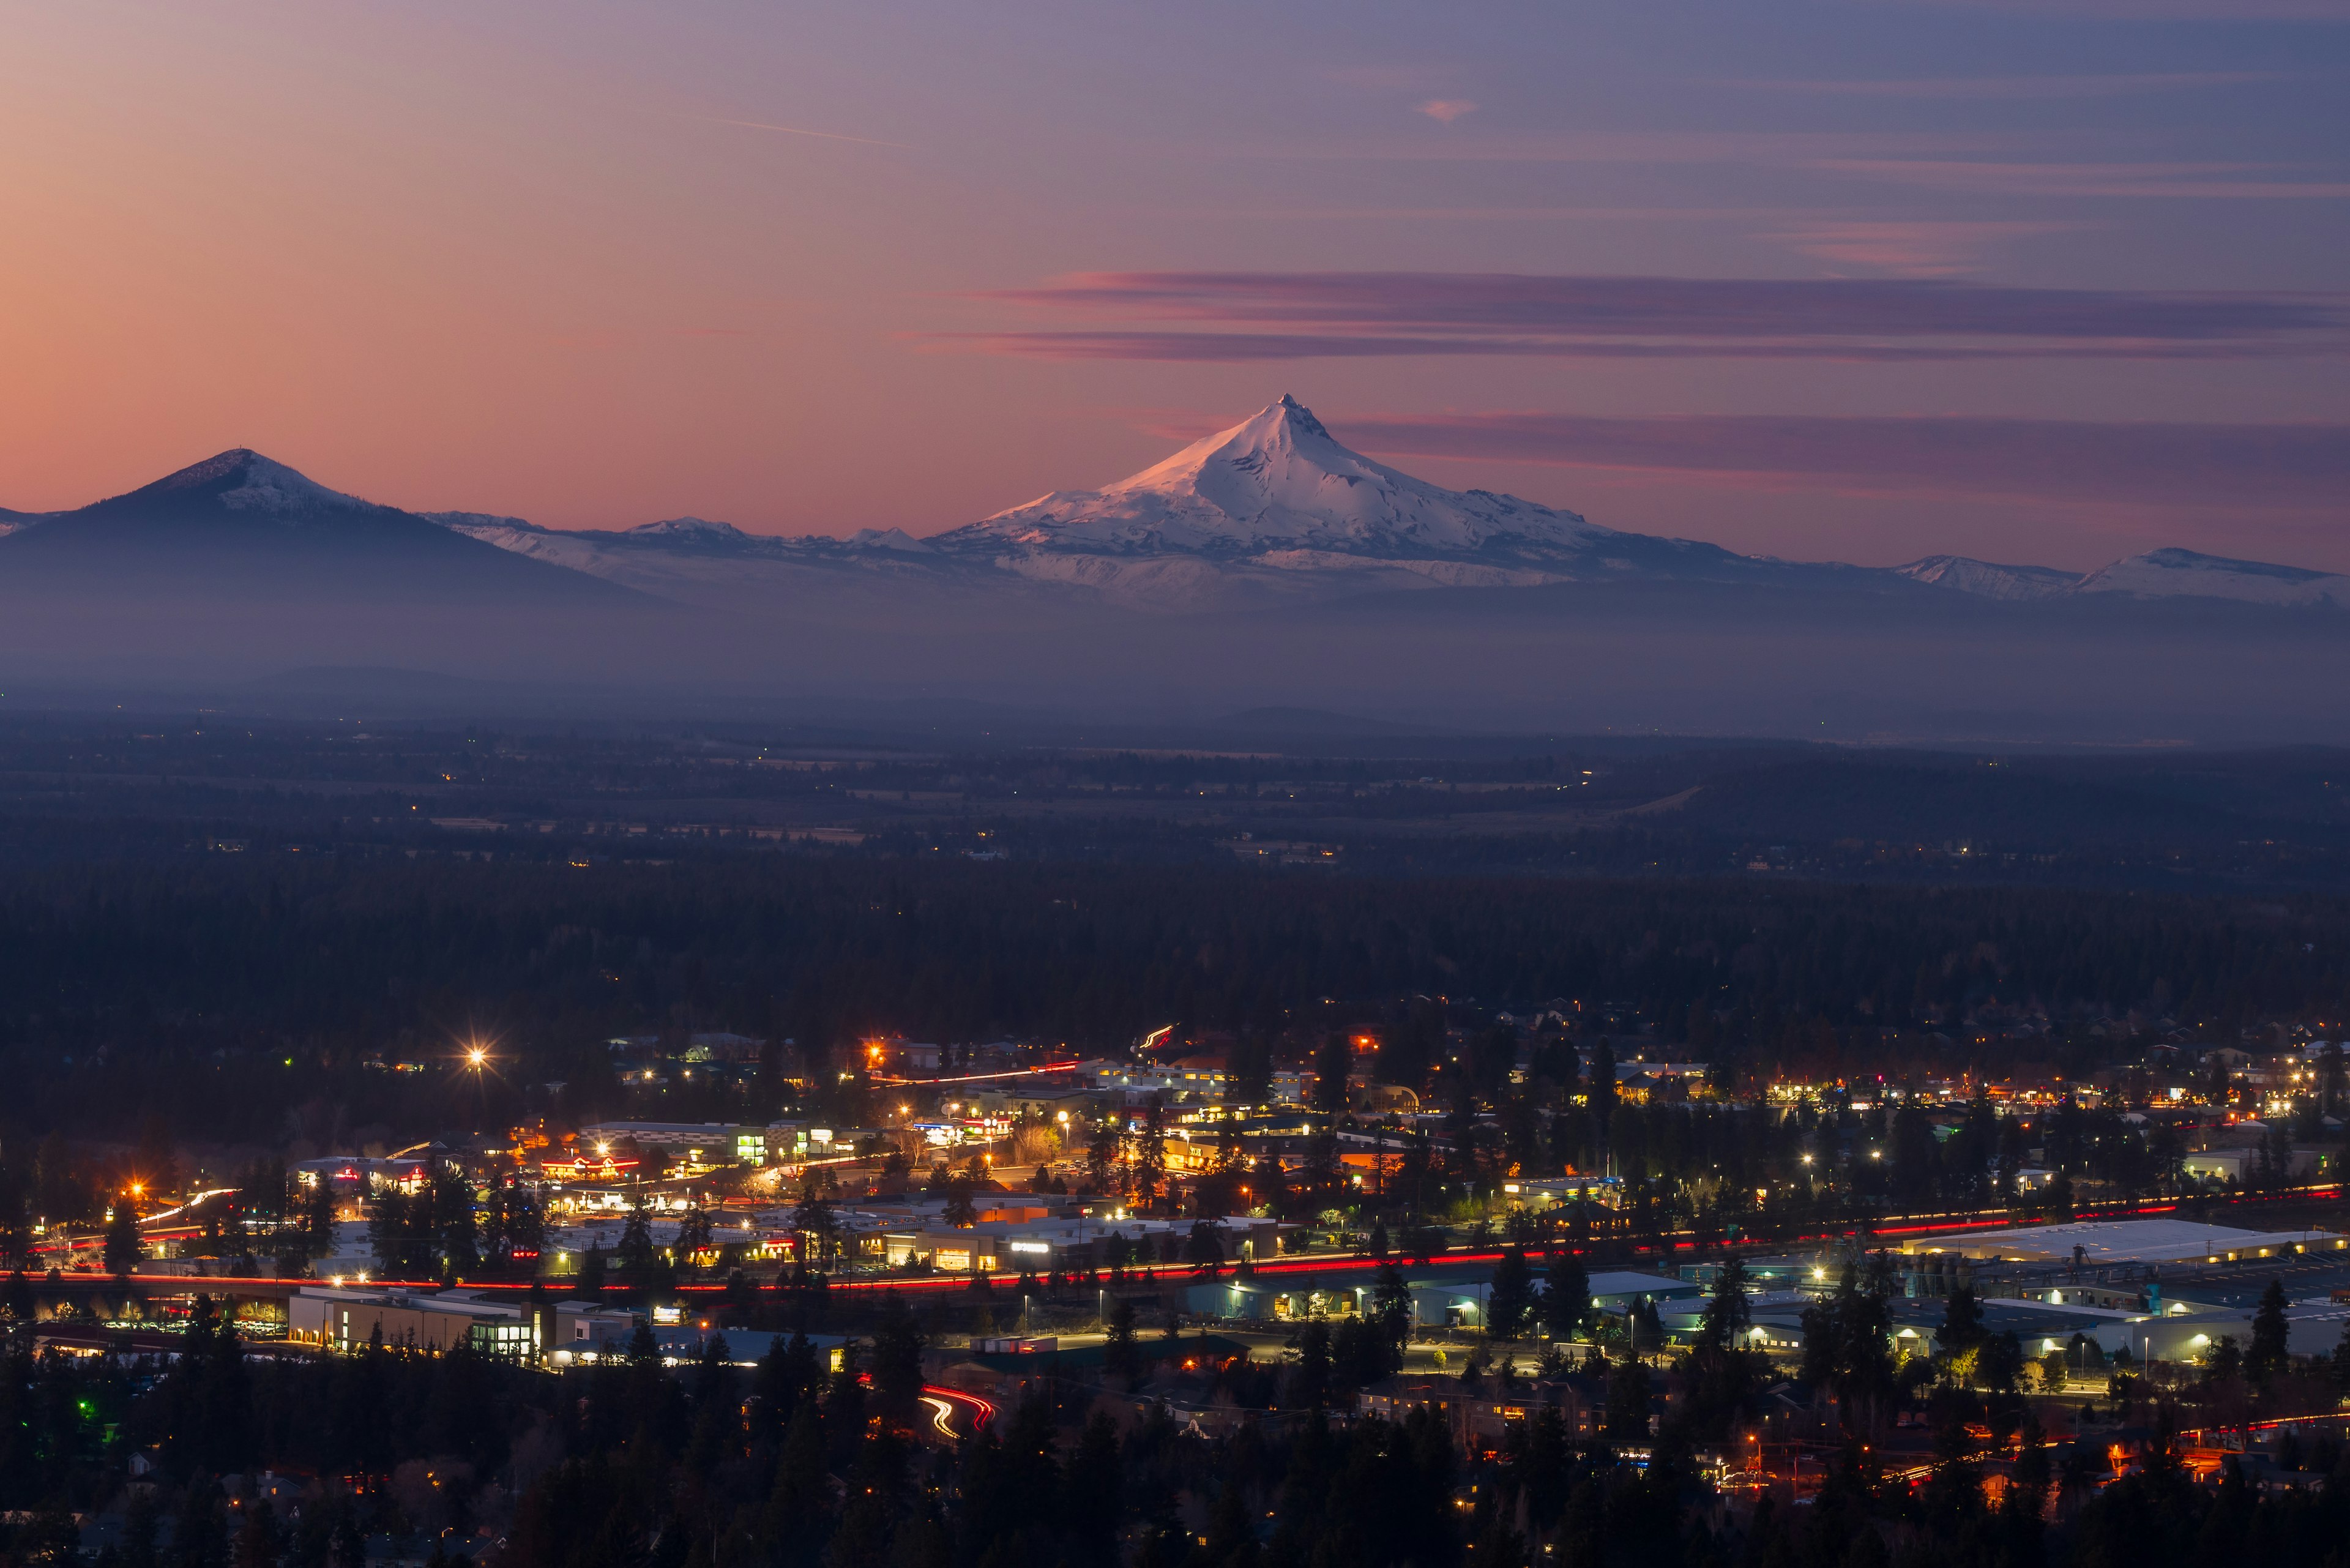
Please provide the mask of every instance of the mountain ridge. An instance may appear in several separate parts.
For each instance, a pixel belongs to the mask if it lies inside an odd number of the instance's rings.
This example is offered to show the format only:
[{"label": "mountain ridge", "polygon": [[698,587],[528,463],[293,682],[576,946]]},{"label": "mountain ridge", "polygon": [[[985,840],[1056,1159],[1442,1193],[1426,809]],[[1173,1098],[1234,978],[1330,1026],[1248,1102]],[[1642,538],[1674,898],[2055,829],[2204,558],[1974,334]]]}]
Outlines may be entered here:
[{"label": "mountain ridge", "polygon": [[0,576],[72,556],[92,582],[167,553],[201,567],[207,548],[244,552],[263,566],[296,553],[398,557],[413,568],[432,556],[473,591],[507,576],[499,557],[552,574],[511,580],[542,595],[588,581],[663,599],[789,589],[810,572],[962,590],[1014,584],[1163,613],[1239,608],[1409,588],[1508,588],[1638,581],[1806,588],[2048,605],[2104,595],[2147,603],[2193,598],[2261,607],[2350,609],[2350,576],[2163,547],[2084,572],[1939,554],[1887,568],[1740,554],[1709,542],[1613,530],[1573,513],[1489,490],[1450,491],[1352,452],[1304,404],[1287,394],[1239,423],[1190,443],[1157,463],[1097,490],[1058,491],[925,538],[894,528],[794,536],[752,534],[725,522],[685,514],[617,530],[560,530],[507,515],[456,511],[409,513],[332,490],[251,448],[232,448],[132,491],[73,511],[0,514]]},{"label": "mountain ridge", "polygon": [[65,593],[97,599],[159,595],[243,600],[568,604],[614,605],[643,597],[597,576],[525,559],[410,513],[329,489],[286,465],[242,446],[219,452],[131,491],[72,509],[24,517],[0,535],[0,588]]},{"label": "mountain ridge", "polygon": [[883,570],[941,581],[1018,579],[1158,611],[1233,607],[1399,588],[1515,587],[1634,579],[1825,587],[1888,594],[1922,587],[1959,598],[2024,603],[2106,595],[2148,601],[2178,598],[2350,608],[2350,576],[2169,549],[2125,557],[2090,573],[1941,554],[1886,568],[1742,555],[1711,543],[1609,529],[1576,514],[1483,489],[1451,492],[1349,451],[1306,406],[1286,394],[1238,424],[1190,443],[1159,462],[1097,490],[1055,491],[980,520],[919,539],[894,529],[836,535],[764,536],[699,518],[674,519],[620,531],[566,531],[473,514],[425,514],[487,542],[662,592],[681,590],[681,577],[640,578],[646,559],[732,558],[775,566]]}]

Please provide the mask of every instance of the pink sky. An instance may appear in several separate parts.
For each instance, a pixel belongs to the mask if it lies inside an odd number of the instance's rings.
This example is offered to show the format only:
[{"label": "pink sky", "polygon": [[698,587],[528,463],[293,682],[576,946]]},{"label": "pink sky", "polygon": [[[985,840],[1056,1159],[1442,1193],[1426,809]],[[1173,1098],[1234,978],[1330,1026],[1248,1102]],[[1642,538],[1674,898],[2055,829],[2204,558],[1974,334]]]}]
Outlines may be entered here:
[{"label": "pink sky", "polygon": [[[2350,4],[1746,5],[1441,7],[968,5],[141,5],[93,2],[14,14],[1,111],[0,506],[60,508],[125,490],[227,446],[252,445],[337,487],[406,506],[510,513],[554,526],[620,526],[690,513],[769,532],[938,531],[1056,489],[1101,484],[1291,391],[1357,446],[1442,483],[1515,491],[1613,524],[1784,555],[1892,563],[1937,549],[2081,567],[2158,544],[2350,570],[2341,479],[2350,408],[2341,300],[2350,166],[2339,71]],[[2158,483],[2131,465],[2150,425],[2171,431]],[[2253,440],[2240,426],[2324,428]]]}]

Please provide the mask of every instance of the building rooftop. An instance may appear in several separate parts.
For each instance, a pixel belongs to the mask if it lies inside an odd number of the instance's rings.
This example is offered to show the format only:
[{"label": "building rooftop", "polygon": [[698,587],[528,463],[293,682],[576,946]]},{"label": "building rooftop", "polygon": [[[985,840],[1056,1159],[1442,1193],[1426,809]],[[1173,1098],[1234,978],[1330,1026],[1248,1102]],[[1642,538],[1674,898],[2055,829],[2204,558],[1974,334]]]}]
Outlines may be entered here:
[{"label": "building rooftop", "polygon": [[2176,1219],[2145,1219],[2105,1221],[2087,1221],[1922,1238],[1903,1244],[1904,1252],[1956,1251],[1973,1257],[2071,1262],[2077,1248],[2084,1262],[2091,1263],[2199,1262],[2234,1257],[2283,1255],[2350,1247],[2350,1239],[2322,1231],[2261,1232]]}]

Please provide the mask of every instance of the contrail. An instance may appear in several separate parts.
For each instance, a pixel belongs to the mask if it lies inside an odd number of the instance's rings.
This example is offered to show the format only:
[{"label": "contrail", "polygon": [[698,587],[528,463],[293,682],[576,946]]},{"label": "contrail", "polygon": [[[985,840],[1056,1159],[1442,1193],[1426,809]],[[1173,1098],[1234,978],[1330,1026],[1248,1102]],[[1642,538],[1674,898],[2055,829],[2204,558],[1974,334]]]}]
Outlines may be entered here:
[{"label": "contrail", "polygon": [[710,123],[760,130],[799,136],[837,140],[903,150],[912,150],[909,145],[858,136],[761,122],[710,117],[692,117]]}]

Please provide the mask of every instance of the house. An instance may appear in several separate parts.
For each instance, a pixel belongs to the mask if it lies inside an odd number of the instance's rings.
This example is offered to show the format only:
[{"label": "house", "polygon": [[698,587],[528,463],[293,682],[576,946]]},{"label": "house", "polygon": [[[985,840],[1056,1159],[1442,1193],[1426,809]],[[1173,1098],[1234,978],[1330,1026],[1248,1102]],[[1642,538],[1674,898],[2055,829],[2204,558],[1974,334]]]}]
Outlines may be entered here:
[{"label": "house", "polygon": [[759,1061],[765,1044],[764,1040],[725,1032],[691,1033],[683,1059],[693,1064],[754,1064]]},{"label": "house", "polygon": [[1582,1376],[1570,1375],[1560,1378],[1529,1381],[1486,1376],[1470,1386],[1464,1378],[1439,1376],[1402,1376],[1385,1379],[1363,1390],[1359,1407],[1363,1415],[1400,1421],[1415,1407],[1430,1407],[1444,1417],[1457,1445],[1471,1454],[1492,1453],[1506,1447],[1517,1430],[1547,1409],[1555,1410],[1569,1438],[1588,1439],[1600,1432],[1605,1417],[1605,1390]]}]

